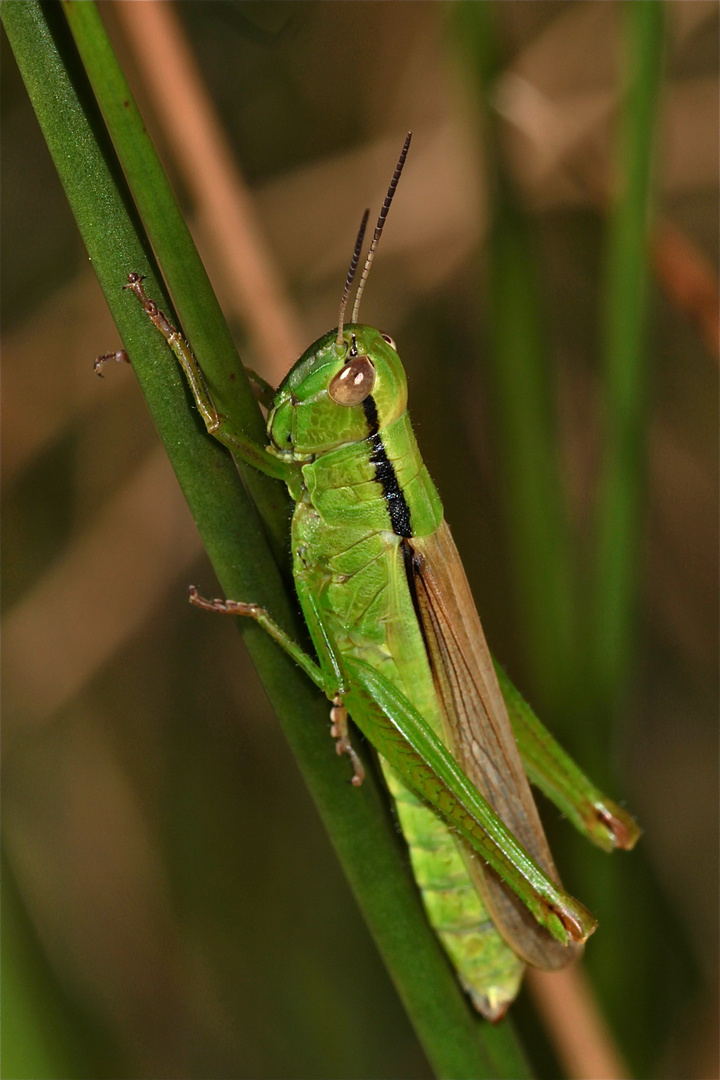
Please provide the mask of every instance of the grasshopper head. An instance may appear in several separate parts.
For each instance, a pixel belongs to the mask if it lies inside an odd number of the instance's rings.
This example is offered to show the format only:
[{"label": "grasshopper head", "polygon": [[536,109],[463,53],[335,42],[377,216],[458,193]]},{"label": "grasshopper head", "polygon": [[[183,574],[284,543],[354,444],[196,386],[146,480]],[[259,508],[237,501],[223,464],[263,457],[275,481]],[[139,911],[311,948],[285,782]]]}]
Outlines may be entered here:
[{"label": "grasshopper head", "polygon": [[268,418],[268,432],[272,450],[280,457],[299,462],[307,461],[345,446],[360,443],[381,431],[405,413],[407,398],[406,376],[392,339],[373,328],[357,323],[360,300],[410,144],[411,136],[408,132],[381,210],[356,293],[350,323],[346,325],[344,320],[351,289],[359,262],[369,211],[365,211],[356,240],[339,309],[337,332],[332,331],[313,344],[297,362],[279,388]]},{"label": "grasshopper head", "polygon": [[268,418],[268,433],[272,447],[278,455],[298,461],[307,460],[348,444],[361,442],[390,424],[405,412],[407,400],[407,383],[404,369],[391,338],[368,326],[351,324],[344,328],[342,345],[338,343],[335,330],[314,343],[296,363],[280,386]]}]

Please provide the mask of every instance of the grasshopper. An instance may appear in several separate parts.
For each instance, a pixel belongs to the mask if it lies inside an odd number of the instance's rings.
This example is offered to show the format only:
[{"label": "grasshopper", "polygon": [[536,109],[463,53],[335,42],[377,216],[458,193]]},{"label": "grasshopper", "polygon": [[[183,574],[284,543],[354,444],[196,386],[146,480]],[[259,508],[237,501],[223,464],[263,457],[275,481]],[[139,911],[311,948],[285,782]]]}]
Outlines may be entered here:
[{"label": "grasshopper", "polygon": [[342,297],[337,326],[309,347],[275,391],[255,378],[258,396],[267,409],[267,447],[252,442],[217,413],[192,350],[144,290],[140,274],[129,274],[128,285],[181,364],[208,430],[237,457],[286,484],[294,504],[291,533],[295,587],[316,655],[311,658],[257,604],[235,600],[207,600],[191,587],[190,601],[207,610],[255,619],[331,701],[331,734],[353,765],[353,784],[361,784],[364,770],[349,738],[349,717],[375,747],[408,848],[427,914],[476,1009],[494,1022],[501,1018],[518,992],[525,964],[555,971],[574,961],[597,924],[592,915],[562,888],[529,786],[528,775],[591,841],[607,850],[632,848],[640,833],[633,819],[592,785],[554,740],[491,657],[461,561],[444,516],[440,498],[419,453],[407,411],[407,378],[392,337],[358,322],[360,300],[410,144],[409,132],[385,198],[360,279],[349,324],[344,318],[361,255],[369,211],[363,215]]}]

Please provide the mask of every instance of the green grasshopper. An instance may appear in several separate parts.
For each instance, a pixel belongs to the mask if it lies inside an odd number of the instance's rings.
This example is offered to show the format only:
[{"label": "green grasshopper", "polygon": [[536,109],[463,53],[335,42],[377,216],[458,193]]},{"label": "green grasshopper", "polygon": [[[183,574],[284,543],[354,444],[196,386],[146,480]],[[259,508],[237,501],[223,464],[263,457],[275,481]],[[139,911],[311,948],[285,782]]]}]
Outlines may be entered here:
[{"label": "green grasshopper", "polygon": [[590,840],[607,850],[632,847],[640,833],[633,819],[594,787],[554,741],[489,654],[475,605],[437,492],[421,458],[408,417],[406,375],[392,338],[357,321],[360,299],[411,141],[408,135],[382,207],[357,290],[350,324],[343,321],[361,253],[369,211],[364,214],[343,292],[337,327],[315,342],[294,365],[276,392],[254,376],[259,398],[268,409],[268,446],[254,444],[216,412],[191,348],[144,291],[140,274],[130,274],[128,284],[182,366],[208,431],[245,462],[286,483],[295,505],[291,529],[294,583],[317,657],[312,659],[256,604],[231,600],[206,600],[192,587],[190,601],[203,609],[255,619],[328,697],[335,748],[353,763],[353,784],[361,784],[364,770],[349,738],[348,716],[377,749],[429,918],[476,1009],[497,1021],[517,994],[525,964],[556,971],[576,959],[597,923],[586,909],[563,890],[543,832],[525,772]]}]

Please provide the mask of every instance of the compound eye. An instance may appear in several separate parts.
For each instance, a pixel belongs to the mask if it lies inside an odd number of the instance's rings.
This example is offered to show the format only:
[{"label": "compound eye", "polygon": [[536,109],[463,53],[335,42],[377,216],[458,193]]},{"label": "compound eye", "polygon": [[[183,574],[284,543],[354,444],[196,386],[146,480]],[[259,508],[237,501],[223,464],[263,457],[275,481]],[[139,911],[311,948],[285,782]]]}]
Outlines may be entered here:
[{"label": "compound eye", "polygon": [[349,361],[333,378],[328,388],[329,395],[333,401],[342,406],[352,406],[357,405],[364,401],[371,393],[375,382],[375,368],[368,355],[361,354]]},{"label": "compound eye", "polygon": [[381,336],[386,343],[391,346],[392,349],[397,352],[397,348],[395,340],[389,335],[383,333]]}]

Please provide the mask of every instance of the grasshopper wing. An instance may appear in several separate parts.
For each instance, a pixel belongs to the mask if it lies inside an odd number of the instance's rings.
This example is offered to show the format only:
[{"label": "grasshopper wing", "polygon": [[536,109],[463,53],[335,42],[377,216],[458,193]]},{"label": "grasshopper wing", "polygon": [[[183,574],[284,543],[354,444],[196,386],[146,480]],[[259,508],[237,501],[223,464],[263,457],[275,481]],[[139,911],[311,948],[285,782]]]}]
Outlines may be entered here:
[{"label": "grasshopper wing", "polygon": [[[436,691],[442,706],[445,742],[456,760],[499,817],[549,877],[561,887],[514,738],[510,722],[462,563],[445,521],[431,536],[405,541],[408,580],[424,636]],[[559,943],[538,923],[521,900],[489,866],[467,849],[467,860],[470,872],[501,935],[518,955],[528,963],[545,970],[560,969],[581,955],[582,945]]]}]

